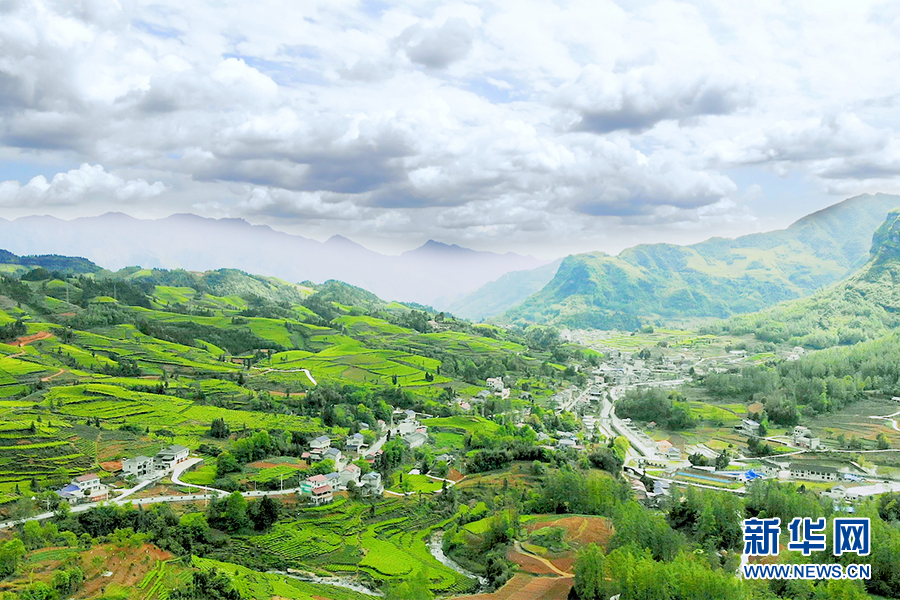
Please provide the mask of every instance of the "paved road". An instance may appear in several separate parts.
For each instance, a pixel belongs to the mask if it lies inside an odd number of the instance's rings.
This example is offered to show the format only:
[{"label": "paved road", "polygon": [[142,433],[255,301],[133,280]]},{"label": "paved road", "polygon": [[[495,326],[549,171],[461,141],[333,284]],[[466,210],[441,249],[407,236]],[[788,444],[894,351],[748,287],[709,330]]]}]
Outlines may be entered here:
[{"label": "paved road", "polygon": [[201,458],[189,458],[189,459],[176,465],[173,469],[171,477],[172,482],[176,484],[191,488],[199,489],[213,493],[227,496],[228,492],[214,488],[198,485],[186,483],[180,479],[181,474],[189,468],[203,461]]},{"label": "paved road", "polygon": [[363,452],[363,457],[371,456],[373,454],[381,448],[387,439],[386,435],[381,437],[373,443],[371,447],[367,449]]},{"label": "paved road", "polygon": [[[172,473],[172,479],[175,484],[204,491],[210,493],[202,493],[182,495],[155,496],[144,498],[131,498],[129,497],[141,489],[158,482],[159,478],[145,481],[138,485],[125,491],[122,495],[109,501],[108,504],[124,505],[128,504],[139,505],[174,502],[187,502],[199,500],[207,500],[229,494],[229,492],[208,487],[185,483],[178,478],[188,467],[190,467],[203,459],[194,458],[178,465],[177,471]],[[261,491],[250,491],[240,493],[246,498],[256,498],[264,496],[273,496],[294,494],[299,492],[299,488],[287,488],[283,490]],[[27,521],[37,521],[44,520],[54,517],[54,512],[43,512],[27,518],[0,522],[0,530],[6,529]],[[100,503],[90,503],[73,506],[70,512],[75,513],[85,512],[102,504]]]}]

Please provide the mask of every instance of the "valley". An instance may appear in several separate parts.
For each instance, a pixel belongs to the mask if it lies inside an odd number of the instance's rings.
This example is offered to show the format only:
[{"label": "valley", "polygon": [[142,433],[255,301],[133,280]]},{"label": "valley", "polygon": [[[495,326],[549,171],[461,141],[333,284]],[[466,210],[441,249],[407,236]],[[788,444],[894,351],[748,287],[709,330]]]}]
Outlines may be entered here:
[{"label": "valley", "polygon": [[[525,600],[583,594],[586,586],[626,590],[637,571],[674,582],[671,597],[769,597],[779,589],[733,576],[741,561],[741,517],[868,515],[884,550],[872,555],[872,580],[815,586],[817,597],[900,594],[890,553],[900,549],[893,498],[900,497],[900,387],[900,340],[893,331],[891,293],[897,213],[890,213],[875,231],[868,257],[853,274],[814,294],[763,311],[689,328],[658,322],[608,329],[476,323],[422,305],[394,302],[340,281],[294,283],[231,269],[201,272],[130,267],[111,273],[84,259],[6,255],[0,287],[0,501],[0,592],[10,597],[198,598],[399,599],[446,597]],[[781,560],[797,560],[796,552],[784,551]]]}]

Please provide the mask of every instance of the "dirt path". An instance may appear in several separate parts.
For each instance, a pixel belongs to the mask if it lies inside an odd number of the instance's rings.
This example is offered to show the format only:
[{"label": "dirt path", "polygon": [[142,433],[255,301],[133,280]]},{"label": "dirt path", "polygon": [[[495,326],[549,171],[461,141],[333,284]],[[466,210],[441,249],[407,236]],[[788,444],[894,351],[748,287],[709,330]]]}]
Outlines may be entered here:
[{"label": "dirt path", "polygon": [[514,544],[515,549],[522,554],[530,557],[542,563],[555,573],[562,577],[573,578],[574,574],[570,572],[564,571],[555,566],[552,562],[547,559],[533,553],[525,549],[517,539]]},{"label": "dirt path", "polygon": [[20,348],[27,344],[37,341],[51,338],[54,336],[50,332],[42,331],[37,333],[20,337],[11,343],[11,345],[20,347]]},{"label": "dirt path", "polygon": [[42,382],[47,382],[60,375],[61,375],[66,372],[64,369],[60,369],[60,370],[53,374],[49,376],[43,377],[41,379]]}]

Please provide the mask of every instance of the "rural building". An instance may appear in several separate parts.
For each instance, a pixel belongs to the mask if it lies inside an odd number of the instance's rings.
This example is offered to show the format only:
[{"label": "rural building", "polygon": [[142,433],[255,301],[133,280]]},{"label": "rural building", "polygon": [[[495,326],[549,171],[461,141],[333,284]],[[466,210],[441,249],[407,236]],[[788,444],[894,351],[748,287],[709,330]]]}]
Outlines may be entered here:
[{"label": "rural building", "polygon": [[861,466],[851,461],[839,461],[819,462],[804,460],[798,460],[791,463],[789,469],[791,478],[818,481],[853,480],[860,481],[862,476],[869,475]]},{"label": "rural building", "polygon": [[681,460],[682,456],[681,450],[673,445],[669,440],[660,440],[657,444],[659,454],[668,460]]},{"label": "rural building", "polygon": [[745,418],[741,421],[740,425],[736,426],[736,429],[740,432],[749,437],[755,437],[759,435],[760,428],[760,424],[754,420]]},{"label": "rural building", "polygon": [[813,450],[819,447],[820,441],[818,437],[813,437],[811,431],[806,427],[797,425],[792,432],[792,439],[793,443],[799,446]]},{"label": "rural building", "polygon": [[447,453],[436,456],[434,460],[436,464],[442,462],[446,462],[449,466],[453,461],[453,456]]},{"label": "rural building", "polygon": [[411,449],[418,448],[425,444],[427,440],[427,435],[422,433],[414,432],[409,434],[402,437],[402,441]]},{"label": "rural building", "polygon": [[100,479],[98,475],[94,473],[82,475],[72,480],[69,484],[56,493],[70,504],[76,504],[86,502],[95,502],[108,500],[109,495],[107,486],[100,483]]},{"label": "rural building", "polygon": [[505,386],[501,377],[495,377],[491,378],[487,378],[486,382],[488,386],[492,392],[502,392]]},{"label": "rural building", "polygon": [[154,474],[153,463],[153,459],[146,456],[140,455],[130,459],[124,459],[122,462],[122,468],[125,475],[128,476],[143,477]]},{"label": "rural building", "polygon": [[322,454],[322,459],[324,460],[328,459],[333,460],[336,464],[341,460],[342,456],[341,451],[335,448],[327,448]]},{"label": "rural building", "polygon": [[358,452],[366,445],[364,441],[364,436],[360,433],[356,433],[353,435],[348,437],[345,443],[345,446],[348,451]]},{"label": "rural building", "polygon": [[558,448],[573,448],[576,446],[576,442],[574,439],[566,437],[558,440],[557,445]]},{"label": "rural building", "polygon": [[310,493],[313,504],[318,505],[329,503],[333,501],[333,488],[329,485],[325,484],[311,490],[311,495]]},{"label": "rural building", "polygon": [[313,450],[323,450],[329,447],[331,442],[330,437],[322,435],[314,439],[309,442],[310,448]]},{"label": "rural building", "polygon": [[365,496],[381,496],[384,491],[381,474],[376,471],[373,471],[362,476],[360,480],[361,494]]},{"label": "rural building", "polygon": [[176,464],[186,461],[190,452],[188,448],[178,445],[173,445],[159,451],[153,458],[153,466],[155,471],[162,471],[172,469]]},{"label": "rural building", "polygon": [[321,486],[325,484],[326,480],[325,476],[320,474],[310,476],[310,477],[300,483],[299,490],[301,494],[311,494],[313,489]]},{"label": "rural building", "polygon": [[361,470],[359,466],[351,463],[346,466],[340,473],[340,482],[342,487],[346,487],[349,483],[351,481],[358,483],[361,475]]}]

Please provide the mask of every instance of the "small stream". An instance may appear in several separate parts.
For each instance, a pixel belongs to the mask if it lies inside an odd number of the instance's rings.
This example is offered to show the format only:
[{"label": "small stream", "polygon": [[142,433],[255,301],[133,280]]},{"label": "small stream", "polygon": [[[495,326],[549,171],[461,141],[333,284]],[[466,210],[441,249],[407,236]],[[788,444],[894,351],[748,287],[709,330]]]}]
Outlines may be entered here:
[{"label": "small stream", "polygon": [[354,591],[380,597],[385,595],[382,592],[366,587],[353,578],[336,576],[328,577],[321,577],[311,574],[297,574],[300,572],[269,571],[269,572],[306,582],[344,588]]},{"label": "small stream", "polygon": [[439,531],[432,534],[428,541],[428,547],[430,552],[434,557],[438,561],[449,568],[463,575],[478,581],[479,587],[472,593],[477,593],[483,590],[487,587],[488,583],[487,579],[465,569],[445,554],[442,546],[444,531]]}]

